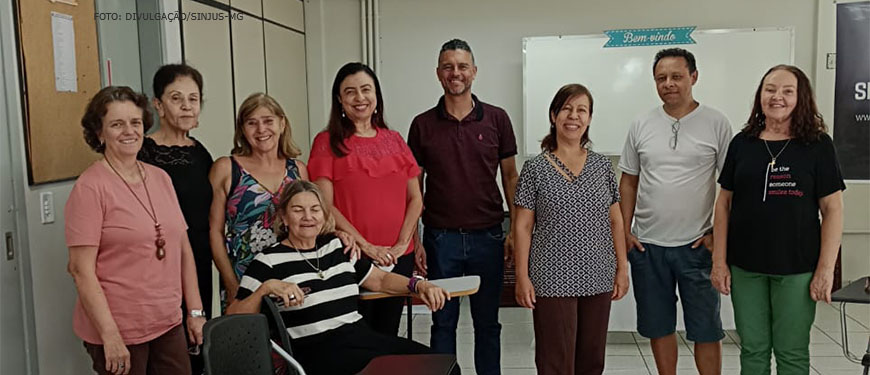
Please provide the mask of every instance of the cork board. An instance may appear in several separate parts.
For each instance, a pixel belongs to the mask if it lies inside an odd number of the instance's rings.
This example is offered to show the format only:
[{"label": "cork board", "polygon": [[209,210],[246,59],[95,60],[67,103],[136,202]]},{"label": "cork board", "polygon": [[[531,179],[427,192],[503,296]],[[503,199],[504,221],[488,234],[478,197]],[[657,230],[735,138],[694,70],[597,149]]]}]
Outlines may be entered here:
[{"label": "cork board", "polygon": [[[83,138],[80,121],[89,100],[100,88],[99,58],[93,0],[81,0],[75,5],[47,0],[17,0],[20,54],[22,73],[22,88],[25,108],[26,140],[29,184],[38,184],[69,179],[77,176],[100,156],[89,148]],[[55,71],[51,11],[72,16],[75,40],[76,92],[57,92],[55,84]]]}]

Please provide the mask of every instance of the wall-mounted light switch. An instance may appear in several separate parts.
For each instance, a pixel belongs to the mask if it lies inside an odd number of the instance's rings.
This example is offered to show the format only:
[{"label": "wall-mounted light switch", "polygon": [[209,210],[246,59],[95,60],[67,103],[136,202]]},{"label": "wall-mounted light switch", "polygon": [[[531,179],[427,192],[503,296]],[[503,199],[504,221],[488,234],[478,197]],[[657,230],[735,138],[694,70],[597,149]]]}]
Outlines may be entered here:
[{"label": "wall-mounted light switch", "polygon": [[40,192],[40,211],[41,223],[46,224],[55,222],[54,203],[53,196],[53,192]]},{"label": "wall-mounted light switch", "polygon": [[836,53],[827,53],[826,58],[826,69],[831,70],[836,69]]}]

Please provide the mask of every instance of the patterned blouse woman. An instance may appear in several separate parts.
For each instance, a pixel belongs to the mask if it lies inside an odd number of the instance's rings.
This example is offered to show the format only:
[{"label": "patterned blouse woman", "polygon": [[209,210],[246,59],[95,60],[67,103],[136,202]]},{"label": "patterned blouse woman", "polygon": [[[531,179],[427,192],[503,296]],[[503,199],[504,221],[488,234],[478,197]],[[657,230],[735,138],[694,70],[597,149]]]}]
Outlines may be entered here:
[{"label": "patterned blouse woman", "polygon": [[550,104],[550,132],[542,142],[543,152],[525,163],[518,182],[515,203],[518,209],[514,225],[516,260],[516,299],[519,304],[533,310],[536,344],[536,366],[539,374],[602,374],[604,367],[606,338],[611,300],[618,300],[624,296],[628,287],[627,261],[618,191],[609,158],[586,149],[593,104],[592,96],[584,86],[570,83],[559,90]]},{"label": "patterned blouse woman", "polygon": [[235,125],[234,146],[230,157],[222,157],[215,162],[209,176],[213,190],[213,197],[210,214],[210,241],[213,255],[225,292],[221,302],[232,301],[237,291],[241,277],[254,256],[267,246],[277,242],[272,226],[275,216],[275,206],[282,190],[292,181],[309,178],[304,162],[293,159],[301,153],[292,141],[290,125],[282,108],[272,97],[262,93],[256,93],[248,97],[240,107]]}]

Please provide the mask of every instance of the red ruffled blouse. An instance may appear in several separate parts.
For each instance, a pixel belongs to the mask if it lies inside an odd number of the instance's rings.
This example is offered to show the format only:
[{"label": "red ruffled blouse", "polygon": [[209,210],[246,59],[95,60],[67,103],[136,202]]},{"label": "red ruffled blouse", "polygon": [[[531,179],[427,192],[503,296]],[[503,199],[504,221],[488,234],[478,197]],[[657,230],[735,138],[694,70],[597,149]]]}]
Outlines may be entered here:
[{"label": "red ruffled blouse", "polygon": [[[328,132],[323,131],[316,136],[313,143],[308,165],[311,182],[323,177],[329,180],[333,183],[333,201],[335,206],[370,243],[380,246],[393,246],[398,239],[404,219],[407,203],[407,184],[409,179],[416,178],[421,172],[414,157],[406,143],[398,132],[385,129],[377,129],[377,136],[368,138],[355,136],[348,137],[344,143],[349,152],[345,157],[337,158],[330,148]],[[406,255],[413,250],[413,244],[409,244]]]}]

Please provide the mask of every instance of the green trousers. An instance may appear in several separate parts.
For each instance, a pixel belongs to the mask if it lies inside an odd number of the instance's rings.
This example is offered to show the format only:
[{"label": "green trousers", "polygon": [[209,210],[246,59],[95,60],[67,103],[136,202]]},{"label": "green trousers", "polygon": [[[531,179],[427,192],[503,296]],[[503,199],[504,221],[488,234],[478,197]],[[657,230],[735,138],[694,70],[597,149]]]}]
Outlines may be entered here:
[{"label": "green trousers", "polygon": [[809,350],[810,332],[815,316],[815,302],[809,296],[809,286],[814,273],[808,273],[789,275],[772,275],[750,272],[731,265],[732,301],[737,331],[740,337],[741,345],[741,375],[767,375],[771,374],[770,363],[771,349],[775,355],[777,375],[806,375],[810,372]]}]

